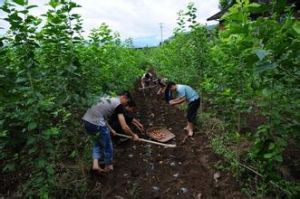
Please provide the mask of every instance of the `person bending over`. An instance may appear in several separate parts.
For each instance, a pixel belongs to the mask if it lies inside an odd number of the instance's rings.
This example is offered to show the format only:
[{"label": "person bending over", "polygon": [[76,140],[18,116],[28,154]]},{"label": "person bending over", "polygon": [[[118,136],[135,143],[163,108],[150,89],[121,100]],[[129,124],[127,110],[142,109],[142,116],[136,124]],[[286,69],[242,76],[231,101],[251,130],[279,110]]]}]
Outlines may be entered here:
[{"label": "person bending over", "polygon": [[188,102],[187,115],[187,125],[184,129],[188,132],[188,136],[193,136],[194,125],[196,120],[197,112],[198,109],[200,105],[200,97],[198,93],[188,85],[176,84],[173,82],[169,82],[166,89],[166,96],[170,97],[172,92],[176,92],[177,94],[175,99],[168,98],[167,100],[169,104],[174,106],[180,104],[184,102]]},{"label": "person bending over", "polygon": [[116,132],[119,133],[124,133],[130,135],[134,137],[138,137],[131,129],[129,126],[132,124],[141,132],[143,133],[145,131],[143,125],[136,119],[132,116],[132,113],[135,111],[136,105],[134,101],[130,101],[123,109],[123,110],[116,109],[112,115],[109,121],[109,125],[111,129],[112,135]]},{"label": "person bending over", "polygon": [[[87,110],[82,119],[86,130],[88,134],[95,135],[99,136],[96,141],[92,151],[92,155],[93,161],[92,170],[96,172],[110,171],[113,170],[113,148],[111,140],[110,133],[109,129],[107,125],[107,119],[111,116],[115,109],[125,106],[131,99],[131,94],[127,91],[126,91],[119,95],[121,96],[114,97],[108,96],[100,97],[99,102]],[[99,159],[103,159],[105,167],[102,170],[99,164]],[[134,136],[134,140],[138,140],[138,136]]]},{"label": "person bending over", "polygon": [[167,86],[167,79],[165,78],[158,78],[156,83],[158,84],[159,88],[158,93],[157,91],[157,95],[161,95],[161,94],[165,93],[165,90]]},{"label": "person bending over", "polygon": [[150,85],[153,80],[153,74],[149,72],[145,73],[141,78],[141,84],[143,90],[145,87],[151,86]]}]

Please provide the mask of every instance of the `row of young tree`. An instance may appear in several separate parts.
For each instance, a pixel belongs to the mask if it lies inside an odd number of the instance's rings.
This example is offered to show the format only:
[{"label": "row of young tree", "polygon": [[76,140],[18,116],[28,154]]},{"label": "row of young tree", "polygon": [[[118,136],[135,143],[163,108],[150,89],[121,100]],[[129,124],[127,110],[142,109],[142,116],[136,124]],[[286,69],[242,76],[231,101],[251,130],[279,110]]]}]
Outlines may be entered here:
[{"label": "row of young tree", "polygon": [[[196,14],[197,10],[193,4],[189,4],[187,9],[179,12],[178,25],[174,32],[174,36],[156,48],[137,50],[133,49],[130,40],[125,44],[121,42],[119,35],[115,33],[105,24],[91,31],[88,40],[82,37],[82,18],[72,10],[81,6],[69,0],[49,0],[49,10],[41,16],[33,16],[31,10],[35,8],[25,0],[5,1],[1,9],[8,15],[5,19],[10,25],[9,31],[0,38],[0,63],[1,67],[0,80],[0,131],[1,141],[0,166],[5,180],[11,178],[10,183],[5,183],[4,189],[28,196],[37,195],[45,197],[68,192],[60,186],[62,175],[59,171],[59,163],[63,161],[73,161],[80,157],[89,158],[87,139],[83,134],[80,119],[84,110],[94,102],[95,97],[102,93],[116,92],[133,87],[134,80],[142,74],[145,64],[155,68],[158,74],[176,82],[188,84],[198,89],[202,96],[202,108],[199,120],[204,128],[212,121],[217,121],[212,126],[218,126],[219,132],[211,137],[212,146],[218,154],[223,155],[236,175],[243,178],[249,195],[282,193],[289,196],[295,196],[299,190],[299,185],[280,176],[278,171],[285,158],[282,153],[292,143],[299,143],[299,87],[299,47],[300,23],[294,18],[290,8],[275,2],[266,9],[272,10],[270,15],[251,20],[250,14],[254,12],[266,12],[265,7],[247,0],[237,1],[224,16],[225,29],[221,31],[215,30],[211,31],[197,23]],[[84,181],[79,186],[71,187],[69,191],[71,195],[81,194],[86,191]],[[233,149],[248,142],[247,149],[240,152]],[[255,124],[250,123],[250,118],[256,118]]]},{"label": "row of young tree", "polygon": [[[231,169],[243,180],[243,184],[250,189],[245,189],[249,195],[264,196],[268,194],[282,193],[289,196],[299,195],[300,187],[291,176],[283,176],[279,173],[281,166],[288,157],[283,156],[286,147],[296,147],[299,143],[299,111],[300,101],[299,97],[300,63],[300,23],[294,16],[293,8],[288,6],[282,1],[276,1],[267,5],[255,3],[251,3],[247,0],[236,1],[236,2],[221,19],[225,24],[224,29],[210,31],[205,27],[198,24],[195,19],[197,10],[193,4],[189,4],[188,9],[179,12],[178,27],[175,31],[175,36],[163,44],[158,48],[144,51],[145,55],[150,63],[154,65],[159,73],[177,82],[193,85],[202,93],[202,112],[198,121],[207,127],[207,123],[213,122],[212,127],[219,126],[219,134],[212,136],[212,144],[216,152],[227,159]],[[256,20],[250,19],[254,13],[259,16]],[[299,160],[294,160],[293,165],[299,164]]]},{"label": "row of young tree", "polygon": [[0,107],[1,113],[0,117],[1,155],[1,174],[3,171],[3,177],[1,181],[1,193],[14,192],[23,195],[32,195],[44,197],[58,192],[57,166],[62,160],[73,159],[81,154],[87,146],[82,143],[87,141],[80,136],[81,123],[80,118],[86,108],[94,102],[95,97],[103,93],[117,92],[126,89],[130,89],[133,85],[133,80],[144,72],[137,67],[141,59],[137,52],[131,48],[131,42],[122,44],[119,35],[113,32],[107,25],[103,24],[98,28],[92,30],[87,40],[82,37],[83,30],[81,17],[72,10],[81,6],[69,0],[50,0],[47,12],[40,16],[31,15],[32,11],[36,6],[28,4],[28,0],[15,0],[11,1],[5,1],[1,9],[8,16],[4,19],[10,26],[6,34],[0,38],[0,63],[1,67],[0,78]]}]

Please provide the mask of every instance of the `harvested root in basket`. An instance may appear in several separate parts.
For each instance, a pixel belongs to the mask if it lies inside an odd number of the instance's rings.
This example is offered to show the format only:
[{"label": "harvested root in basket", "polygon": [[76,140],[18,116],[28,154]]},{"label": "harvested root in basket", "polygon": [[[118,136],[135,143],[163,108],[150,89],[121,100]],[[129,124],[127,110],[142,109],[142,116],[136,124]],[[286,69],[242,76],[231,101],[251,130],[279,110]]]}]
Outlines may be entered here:
[{"label": "harvested root in basket", "polygon": [[166,137],[162,132],[158,131],[155,131],[151,132],[152,137],[156,139],[164,139]]}]

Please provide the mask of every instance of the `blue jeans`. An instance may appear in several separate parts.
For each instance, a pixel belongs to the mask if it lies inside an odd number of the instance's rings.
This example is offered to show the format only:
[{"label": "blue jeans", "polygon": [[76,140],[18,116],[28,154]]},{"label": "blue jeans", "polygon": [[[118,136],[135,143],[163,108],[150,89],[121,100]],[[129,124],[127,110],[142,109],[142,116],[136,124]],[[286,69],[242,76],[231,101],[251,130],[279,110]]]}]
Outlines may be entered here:
[{"label": "blue jeans", "polygon": [[84,125],[86,130],[88,134],[92,135],[96,135],[98,136],[95,142],[95,144],[92,151],[92,158],[95,159],[102,159],[104,160],[104,164],[107,165],[112,164],[113,158],[113,149],[109,128],[105,126],[98,126],[90,123],[86,121],[84,121]]}]

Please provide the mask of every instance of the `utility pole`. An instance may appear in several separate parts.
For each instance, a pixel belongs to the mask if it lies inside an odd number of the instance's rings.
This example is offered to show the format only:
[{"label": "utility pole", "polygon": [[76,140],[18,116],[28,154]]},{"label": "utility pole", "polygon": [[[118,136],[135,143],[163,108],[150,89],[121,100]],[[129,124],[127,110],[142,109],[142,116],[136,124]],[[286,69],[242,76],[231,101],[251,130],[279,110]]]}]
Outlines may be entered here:
[{"label": "utility pole", "polygon": [[160,44],[164,43],[163,42],[163,23],[159,23],[160,25],[161,36],[161,40]]}]

